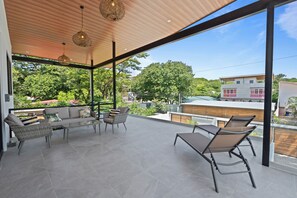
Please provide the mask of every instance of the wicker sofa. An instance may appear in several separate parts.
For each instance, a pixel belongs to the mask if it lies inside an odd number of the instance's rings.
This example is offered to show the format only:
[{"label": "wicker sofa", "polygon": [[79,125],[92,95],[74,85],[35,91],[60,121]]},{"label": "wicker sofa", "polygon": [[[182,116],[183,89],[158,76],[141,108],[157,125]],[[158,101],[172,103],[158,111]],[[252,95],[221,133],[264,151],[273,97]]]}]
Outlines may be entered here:
[{"label": "wicker sofa", "polygon": [[80,110],[82,110],[89,107],[83,106],[79,106],[81,107],[67,107],[49,108],[45,108],[44,113],[45,114],[58,114],[59,118],[63,119],[62,120],[57,122],[50,122],[50,125],[55,129],[60,128],[62,125],[72,123],[87,121],[95,120],[96,118],[96,113],[91,111],[91,116],[82,118],[80,116]]}]

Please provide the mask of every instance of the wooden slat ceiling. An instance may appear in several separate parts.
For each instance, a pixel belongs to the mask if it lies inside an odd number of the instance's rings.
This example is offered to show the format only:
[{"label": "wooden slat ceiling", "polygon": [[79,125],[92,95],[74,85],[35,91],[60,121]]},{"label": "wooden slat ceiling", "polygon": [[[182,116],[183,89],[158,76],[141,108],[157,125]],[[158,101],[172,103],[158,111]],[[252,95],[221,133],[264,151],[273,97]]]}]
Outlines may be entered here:
[{"label": "wooden slat ceiling", "polygon": [[[112,54],[112,41],[115,40],[117,48],[116,55],[120,55],[177,32],[207,15],[234,1],[235,0],[212,0],[208,1],[204,0],[124,0],[125,9],[126,13],[124,18],[117,22],[106,21],[101,15],[99,11],[99,6],[100,0],[5,0],[5,5],[13,54],[21,54],[51,59],[55,59],[63,53],[61,42],[66,42],[66,54],[73,62],[88,65],[90,65],[90,60],[93,59],[95,65],[111,58]],[[88,48],[76,46],[72,41],[72,35],[79,31],[81,27],[81,16],[80,5],[84,5],[84,30],[91,38],[94,44]],[[170,24],[167,20],[171,20]]]}]

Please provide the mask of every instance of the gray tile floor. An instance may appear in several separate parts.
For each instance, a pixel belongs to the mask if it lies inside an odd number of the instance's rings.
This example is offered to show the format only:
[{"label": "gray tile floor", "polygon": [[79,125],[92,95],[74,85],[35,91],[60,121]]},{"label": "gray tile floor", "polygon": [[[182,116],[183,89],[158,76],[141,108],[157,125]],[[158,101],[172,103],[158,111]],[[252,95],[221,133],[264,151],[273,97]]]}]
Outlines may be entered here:
[{"label": "gray tile floor", "polygon": [[[177,145],[173,146],[174,137],[177,132],[190,132],[191,128],[178,125],[129,116],[127,124],[128,130],[126,134],[122,125],[118,130],[115,126],[115,134],[110,133],[112,128],[108,128],[107,133],[103,132],[101,136],[94,134],[92,126],[70,130],[69,144],[62,140],[62,131],[55,131],[52,140],[52,147],[48,149],[43,138],[26,142],[19,157],[15,148],[11,148],[4,154],[0,168],[0,198],[73,198],[118,198],[122,197],[129,198],[159,198],[222,197],[288,197],[297,198],[297,177],[271,168],[263,167],[260,162],[261,142],[254,141],[258,152],[258,157],[253,157],[248,147],[243,149],[244,154],[251,164],[257,186],[257,190],[252,187],[247,174],[223,176],[216,173],[220,192],[218,195],[214,190],[213,183],[209,166],[204,160],[182,141],[178,140]],[[219,155],[218,158],[226,160],[234,160],[225,155]]]}]

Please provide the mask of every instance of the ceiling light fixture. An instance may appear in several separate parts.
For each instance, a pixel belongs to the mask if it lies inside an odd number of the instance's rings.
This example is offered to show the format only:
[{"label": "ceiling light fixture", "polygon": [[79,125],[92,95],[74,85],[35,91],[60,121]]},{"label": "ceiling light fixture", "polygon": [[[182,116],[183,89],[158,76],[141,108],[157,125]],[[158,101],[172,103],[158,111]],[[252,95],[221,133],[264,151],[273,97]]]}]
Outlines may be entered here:
[{"label": "ceiling light fixture", "polygon": [[62,65],[69,65],[70,60],[65,54],[65,45],[66,45],[63,41],[62,46],[63,44],[63,54],[62,55],[58,57],[58,62]]},{"label": "ceiling light fixture", "polygon": [[99,8],[100,10],[101,15],[106,19],[112,21],[118,21],[122,19],[124,17],[125,13],[125,8],[123,3],[122,0],[101,0]]},{"label": "ceiling light fixture", "polygon": [[81,30],[72,36],[72,39],[75,44],[82,47],[87,47],[91,46],[92,42],[90,38],[87,34],[87,33],[83,31],[83,14],[84,6],[81,5],[80,7],[82,15],[81,19],[82,23]]}]

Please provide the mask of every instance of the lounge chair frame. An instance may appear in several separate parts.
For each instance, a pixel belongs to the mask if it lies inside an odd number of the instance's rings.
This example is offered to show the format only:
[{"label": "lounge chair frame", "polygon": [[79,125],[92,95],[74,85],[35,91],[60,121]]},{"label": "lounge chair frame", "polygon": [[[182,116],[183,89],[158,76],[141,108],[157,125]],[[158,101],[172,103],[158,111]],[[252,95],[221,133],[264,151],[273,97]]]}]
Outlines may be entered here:
[{"label": "lounge chair frame", "polygon": [[[224,128],[228,127],[232,127],[232,122],[241,121],[245,121],[244,125],[240,126],[243,127],[245,127],[249,125],[251,122],[256,116],[254,115],[252,116],[232,116],[225,125]],[[201,129],[213,135],[214,135],[218,132],[219,128],[212,125],[194,125],[193,131],[192,132],[194,133],[196,129],[197,128]],[[249,145],[244,144],[239,146],[250,146],[252,151],[253,155],[256,156],[256,153],[251,140],[247,135],[246,140],[248,141]],[[209,126],[213,126],[212,129],[208,129]],[[231,153],[230,156],[231,158]]]},{"label": "lounge chair frame", "polygon": [[[248,173],[253,187],[256,188],[256,186],[252,173],[251,169],[248,162],[242,153],[238,146],[256,127],[244,127],[248,130],[240,131],[241,132],[235,131],[231,131],[224,129],[221,128],[205,147],[204,149],[199,148],[191,143],[190,138],[186,137],[183,137],[185,133],[178,133],[175,138],[174,145],[176,145],[177,139],[178,137],[184,141],[209,163],[211,167],[212,175],[214,183],[215,190],[217,193],[219,192],[217,183],[215,175],[214,168],[221,174],[226,175],[244,173]],[[213,151],[210,147],[217,137],[223,135],[244,135],[237,143],[232,146],[228,147],[215,148]],[[219,152],[227,152],[232,154],[241,160],[235,162],[229,163],[221,163],[216,161],[214,155],[214,153],[218,153]],[[231,166],[239,164],[241,163],[245,164],[245,166],[247,170],[243,171],[222,172],[219,167],[220,166]],[[193,134],[189,136],[201,136],[199,137],[204,138],[206,137],[201,134],[197,133],[187,133],[188,135]],[[236,148],[238,151],[238,153],[233,152]],[[209,158],[206,154],[210,154]]]}]

